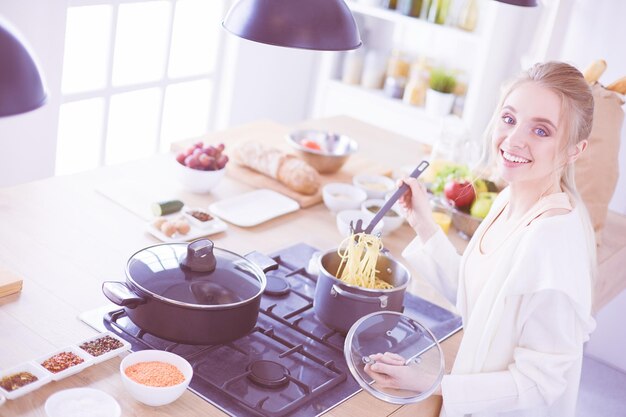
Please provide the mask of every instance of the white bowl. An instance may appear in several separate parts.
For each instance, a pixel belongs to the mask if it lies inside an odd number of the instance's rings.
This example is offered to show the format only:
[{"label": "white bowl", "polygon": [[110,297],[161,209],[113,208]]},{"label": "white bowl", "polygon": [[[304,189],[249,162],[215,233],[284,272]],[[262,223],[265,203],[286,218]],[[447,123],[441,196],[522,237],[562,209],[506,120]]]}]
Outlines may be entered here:
[{"label": "white bowl", "polygon": [[366,174],[360,174],[353,177],[353,181],[354,185],[364,190],[366,192],[368,199],[383,199],[387,193],[396,189],[396,185],[395,181],[388,177],[382,175]]},{"label": "white bowl", "polygon": [[89,388],[72,388],[59,391],[49,396],[45,403],[45,412],[48,417],[66,417],[70,416],[93,417],[99,416],[116,417],[121,417],[121,408],[118,402],[112,396],[105,392],[97,389]]},{"label": "white bowl", "polygon": [[182,186],[188,191],[196,193],[207,193],[214,188],[220,182],[224,175],[226,170],[225,169],[210,171],[199,170],[190,168],[179,163],[174,159],[172,163],[175,176]]},{"label": "white bowl", "polygon": [[333,212],[337,212],[348,209],[358,209],[362,202],[366,200],[367,195],[364,191],[353,185],[345,183],[329,183],[323,187],[322,192],[323,200],[328,209]]},{"label": "white bowl", "polygon": [[[392,206],[383,218],[384,222],[383,235],[387,235],[402,225],[404,219],[400,211],[398,211],[396,207]],[[362,211],[376,215],[379,209],[384,205],[386,200],[380,199],[369,199],[362,203],[361,207]]]},{"label": "white bowl", "polygon": [[[354,210],[350,209],[341,211],[337,214],[336,221],[338,229],[341,235],[346,237],[351,235],[350,224],[351,220],[355,226],[358,219],[363,220],[362,228],[364,229],[368,226],[374,215],[361,210]],[[373,229],[372,234],[378,234],[383,232],[385,220],[381,220]]]},{"label": "white bowl", "polygon": [[[173,353],[159,350],[142,350],[130,354],[123,359],[120,365],[120,372],[123,384],[133,398],[149,406],[160,406],[168,404],[174,401],[180,397],[188,386],[193,376],[193,370],[188,361],[180,356]],[[137,363],[155,361],[162,362],[174,365],[181,371],[185,378],[183,382],[179,384],[167,387],[155,387],[141,384],[130,379],[125,372],[126,368]]]}]

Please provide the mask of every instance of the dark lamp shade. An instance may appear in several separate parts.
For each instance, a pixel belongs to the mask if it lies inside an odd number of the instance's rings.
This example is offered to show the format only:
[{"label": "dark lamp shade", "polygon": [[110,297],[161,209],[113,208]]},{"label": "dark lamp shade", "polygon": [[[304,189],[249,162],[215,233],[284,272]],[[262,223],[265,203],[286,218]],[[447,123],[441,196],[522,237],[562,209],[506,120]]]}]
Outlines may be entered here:
[{"label": "dark lamp shade", "polygon": [[46,102],[46,92],[40,72],[33,58],[24,44],[14,32],[0,18],[0,117],[14,115],[27,112],[40,107]]},{"label": "dark lamp shade", "polygon": [[355,20],[348,7],[343,0],[238,0],[229,10],[223,22],[224,28],[235,35],[249,40],[271,45],[314,50],[337,51],[356,49],[362,44]]},{"label": "dark lamp shade", "polygon": [[536,7],[537,5],[537,1],[535,0],[495,0],[503,3],[510,4],[512,5],[524,7]]}]

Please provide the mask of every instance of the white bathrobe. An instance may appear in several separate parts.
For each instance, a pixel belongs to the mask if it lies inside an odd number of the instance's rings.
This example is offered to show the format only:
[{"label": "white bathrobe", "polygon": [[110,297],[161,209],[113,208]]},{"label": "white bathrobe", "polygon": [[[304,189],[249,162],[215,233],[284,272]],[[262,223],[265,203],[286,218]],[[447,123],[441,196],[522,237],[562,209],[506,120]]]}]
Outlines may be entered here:
[{"label": "white bathrobe", "polygon": [[[588,251],[596,248],[589,247],[578,210],[574,209],[567,214],[537,219],[509,238],[498,250],[497,261],[476,300],[468,301],[465,287],[468,277],[464,276],[464,257],[459,256],[445,234],[440,230],[424,244],[416,237],[402,253],[421,277],[425,278],[455,304],[464,322],[464,335],[451,374],[444,376],[442,383],[443,406],[441,415],[448,417],[545,417],[574,417],[582,362],[582,348],[595,324],[591,316],[591,268]],[[490,213],[474,235],[479,237],[508,200],[508,188],[498,197]],[[471,250],[477,239],[471,239],[466,252]],[[474,306],[469,312],[468,305]]]}]

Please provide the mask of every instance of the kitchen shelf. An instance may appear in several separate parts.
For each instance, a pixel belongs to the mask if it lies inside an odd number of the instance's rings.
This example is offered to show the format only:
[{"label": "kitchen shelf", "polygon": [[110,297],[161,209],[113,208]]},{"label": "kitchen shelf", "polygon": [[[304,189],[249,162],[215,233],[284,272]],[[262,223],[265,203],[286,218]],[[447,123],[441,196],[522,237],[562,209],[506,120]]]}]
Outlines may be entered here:
[{"label": "kitchen shelf", "polygon": [[441,128],[442,118],[434,118],[427,114],[424,108],[410,105],[400,99],[396,99],[386,96],[383,90],[365,88],[360,86],[347,84],[335,79],[329,79],[326,84],[324,109],[330,113],[334,111],[366,121],[371,121],[371,115],[376,115],[377,124],[386,129],[411,138],[423,143],[433,144]]},{"label": "kitchen shelf", "polygon": [[412,27],[417,30],[434,32],[438,36],[452,36],[464,42],[479,42],[479,35],[475,32],[470,32],[451,26],[443,25],[432,23],[420,18],[411,17],[392,10],[360,3],[348,0],[346,3],[353,12],[366,16],[373,17],[391,22],[400,25],[408,27]]}]

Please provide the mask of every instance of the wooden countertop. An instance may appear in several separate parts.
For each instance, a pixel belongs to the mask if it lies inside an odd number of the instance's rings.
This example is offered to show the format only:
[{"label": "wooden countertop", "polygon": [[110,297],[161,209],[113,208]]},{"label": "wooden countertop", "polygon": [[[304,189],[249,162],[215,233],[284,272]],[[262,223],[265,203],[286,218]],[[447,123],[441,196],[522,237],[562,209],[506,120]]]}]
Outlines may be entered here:
[{"label": "wooden countertop", "polygon": [[[152,158],[69,176],[56,177],[0,190],[0,269],[7,269],[24,280],[21,293],[0,298],[0,370],[37,358],[96,333],[77,318],[80,313],[105,305],[107,301],[100,290],[103,280],[125,280],[124,270],[128,257],[143,247],[159,242],[146,232],[145,220],[95,191],[107,184],[137,184],[139,194],[142,185],[155,186],[190,205],[205,207],[215,201],[252,190],[249,186],[226,176],[212,194],[188,194],[170,179],[171,155],[161,155]],[[0,415],[28,417],[45,416],[44,403],[50,395],[63,389],[87,386],[103,390],[118,399],[125,416],[221,416],[225,414],[188,390],[177,402],[156,409],[142,405],[125,392],[119,376],[119,357],[91,367],[59,382],[53,382],[16,400],[8,400],[0,409]],[[268,253],[301,241],[321,249],[335,247],[341,238],[336,228],[334,216],[321,203],[250,228],[240,228],[231,224],[225,232],[212,236],[217,246],[243,254],[256,250]],[[361,155],[376,158],[390,167],[416,163],[425,149],[417,143],[350,118],[338,117],[305,122],[298,126],[338,130],[359,140]],[[326,414],[334,417],[364,415],[407,415],[436,416],[440,405],[438,397],[417,405],[401,407],[380,401],[365,393],[360,393]],[[227,143],[249,135],[267,134],[281,138],[291,128],[270,122],[261,122],[210,135],[209,140],[219,138]],[[385,240],[386,246],[397,255],[413,236],[412,229],[404,225]],[[415,276],[411,291],[438,304],[451,307],[427,284]],[[448,366],[452,363],[460,338],[459,333],[444,343]]]}]

